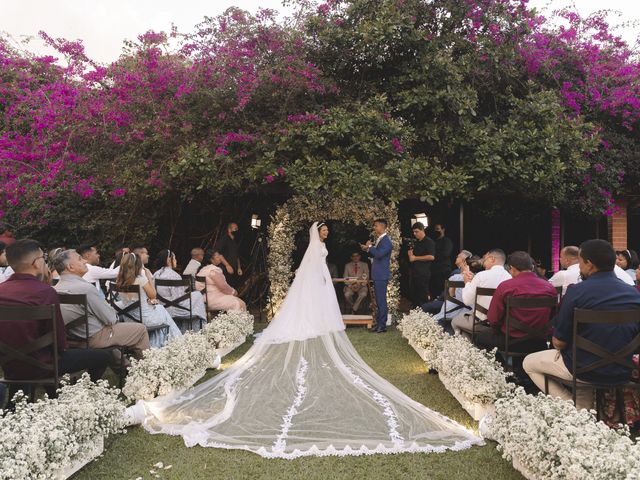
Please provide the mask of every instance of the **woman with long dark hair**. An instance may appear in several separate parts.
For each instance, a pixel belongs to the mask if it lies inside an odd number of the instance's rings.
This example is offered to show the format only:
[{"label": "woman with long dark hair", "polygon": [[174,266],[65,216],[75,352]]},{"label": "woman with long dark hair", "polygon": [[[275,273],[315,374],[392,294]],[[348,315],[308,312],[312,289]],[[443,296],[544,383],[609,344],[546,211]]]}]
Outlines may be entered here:
[{"label": "woman with long dark hair", "polygon": [[[155,264],[156,270],[153,275],[154,282],[157,280],[180,280],[183,278],[175,270],[177,263],[175,253],[168,249],[163,249],[158,253]],[[201,320],[206,323],[206,309],[203,296],[198,290],[191,292],[191,305],[193,316],[199,318],[194,318],[190,329],[195,330],[199,330]],[[185,289],[180,287],[176,287],[156,286],[157,293],[166,299],[172,301],[179,298],[185,294]],[[172,316],[178,317],[187,315],[188,311],[177,307],[168,307],[167,310]],[[189,310],[189,300],[185,299],[179,305]]]},{"label": "woman with long dark hair", "polygon": [[[149,328],[160,325],[169,325],[169,331],[168,338],[180,337],[182,333],[164,307],[158,304],[152,276],[148,269],[144,268],[141,257],[133,253],[127,253],[123,255],[115,285],[119,289],[123,287],[134,285],[140,286],[140,300],[142,308],[142,317],[140,321]],[[165,344],[167,339],[162,330],[150,331],[150,344],[152,348],[161,347]],[[122,308],[138,300],[138,296],[134,293],[128,293],[120,292],[118,301]],[[130,313],[135,319],[140,315],[138,309],[133,309]]]}]

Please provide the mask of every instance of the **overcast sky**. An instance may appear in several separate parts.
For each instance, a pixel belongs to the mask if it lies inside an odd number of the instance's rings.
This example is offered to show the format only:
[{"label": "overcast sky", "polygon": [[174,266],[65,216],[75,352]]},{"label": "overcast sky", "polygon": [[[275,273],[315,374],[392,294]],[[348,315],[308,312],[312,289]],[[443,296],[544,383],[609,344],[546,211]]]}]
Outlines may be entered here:
[{"label": "overcast sky", "polygon": [[[261,7],[285,11],[279,0],[92,0],[0,0],[0,29],[18,40],[23,36],[35,36],[40,29],[55,37],[64,37],[68,39],[82,39],[89,57],[102,62],[114,61],[118,56],[124,39],[131,39],[150,29],[169,31],[172,22],[182,31],[189,31],[206,16],[215,16],[233,5],[253,12]],[[622,12],[621,18],[613,23],[640,19],[640,0],[574,0],[530,0],[530,5],[540,8],[550,4],[552,10],[575,2],[581,14],[586,15],[604,7]],[[635,25],[620,32],[629,43],[634,44],[640,32],[639,27]],[[46,51],[39,40],[35,40],[29,45],[31,50],[41,53]]]}]

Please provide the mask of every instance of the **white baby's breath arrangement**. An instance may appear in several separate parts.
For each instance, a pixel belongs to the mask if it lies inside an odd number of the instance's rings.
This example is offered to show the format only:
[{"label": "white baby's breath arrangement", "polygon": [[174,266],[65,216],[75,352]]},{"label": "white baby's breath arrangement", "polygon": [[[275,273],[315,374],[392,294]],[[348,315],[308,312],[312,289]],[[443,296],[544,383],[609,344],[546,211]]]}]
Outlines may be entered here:
[{"label": "white baby's breath arrangement", "polygon": [[629,429],[614,430],[597,421],[591,412],[576,410],[572,402],[540,394],[536,396],[526,394],[521,387],[496,401],[495,413],[488,425],[489,436],[498,442],[505,458],[514,459],[536,478],[543,479],[594,480],[625,479],[630,480],[640,478],[640,446],[629,438]]},{"label": "white baby's breath arrangement", "polygon": [[487,351],[476,348],[464,337],[458,335],[452,336],[445,334],[439,349],[428,349],[425,361],[442,376],[450,387],[472,402],[483,404],[491,404],[515,387],[512,383],[506,382],[509,375],[495,358],[495,350]]},{"label": "white baby's breath arrangement", "polygon": [[206,373],[207,369],[213,367],[216,357],[216,350],[201,333],[187,332],[182,336],[171,340],[162,348],[145,350],[142,360],[132,360],[123,391],[127,398],[131,400],[150,400],[159,395],[164,395],[176,390],[185,389],[191,386]]},{"label": "white baby's breath arrangement", "polygon": [[241,311],[230,311],[221,313],[214,318],[204,329],[204,334],[210,345],[214,348],[224,348],[231,347],[242,341],[248,336],[253,333],[254,323],[254,317],[250,313]]},{"label": "white baby's breath arrangement", "polygon": [[398,325],[398,329],[411,345],[427,350],[439,350],[446,334],[433,316],[417,308],[402,317]]},{"label": "white baby's breath arrangement", "polygon": [[108,382],[101,380],[96,383],[92,383],[87,373],[75,385],[65,385],[59,390],[58,399],[43,399],[30,404],[20,392],[15,398],[15,412],[1,412],[0,423],[0,437],[2,441],[0,452],[0,479],[49,479],[59,470],[82,456],[88,443],[98,437],[122,431],[123,404],[118,398],[119,390],[109,387]]},{"label": "white baby's breath arrangement", "polygon": [[200,332],[187,332],[183,336],[170,340],[163,348],[146,350],[142,360],[133,360],[122,392],[131,400],[149,400],[161,395],[165,395],[174,391],[186,389],[194,384],[205,374],[207,369],[214,368],[216,363],[217,349],[233,346],[241,342],[253,332],[254,318],[249,312],[222,312]]},{"label": "white baby's breath arrangement", "polygon": [[482,404],[488,404],[492,403],[514,387],[507,382],[508,374],[504,370],[501,364],[495,360],[495,351],[488,352],[474,347],[465,337],[448,335],[432,316],[417,309],[405,315],[401,320],[398,327],[406,339],[413,345],[425,350],[425,361],[428,366],[436,370],[446,380],[448,385],[470,401]]},{"label": "white baby's breath arrangement", "polygon": [[295,234],[309,228],[313,221],[332,220],[370,227],[376,218],[386,218],[388,222],[387,233],[392,241],[393,247],[391,258],[391,278],[388,286],[387,299],[390,313],[397,317],[400,298],[399,279],[399,267],[397,259],[399,253],[401,237],[396,208],[378,199],[373,201],[317,195],[318,196],[295,196],[290,199],[276,211],[269,226],[269,242],[268,267],[270,287],[270,311],[277,312],[283,302],[293,278],[292,254],[295,248]]}]

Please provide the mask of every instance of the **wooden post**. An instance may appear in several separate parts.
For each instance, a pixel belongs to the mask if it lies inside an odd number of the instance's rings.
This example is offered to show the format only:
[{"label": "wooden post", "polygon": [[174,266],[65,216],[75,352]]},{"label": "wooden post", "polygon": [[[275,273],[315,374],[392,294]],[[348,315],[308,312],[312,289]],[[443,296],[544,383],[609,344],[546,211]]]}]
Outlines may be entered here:
[{"label": "wooden post", "polygon": [[459,236],[460,250],[464,250],[464,206],[461,200],[459,207]]}]

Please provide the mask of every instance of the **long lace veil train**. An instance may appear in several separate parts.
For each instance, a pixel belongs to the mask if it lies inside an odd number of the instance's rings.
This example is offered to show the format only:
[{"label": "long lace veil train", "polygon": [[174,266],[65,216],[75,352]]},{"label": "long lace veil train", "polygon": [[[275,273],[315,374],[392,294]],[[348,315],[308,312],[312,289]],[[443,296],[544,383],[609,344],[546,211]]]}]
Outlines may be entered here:
[{"label": "long lace veil train", "polygon": [[314,222],[310,230],[310,243],[284,302],[274,319],[244,356],[223,372],[195,387],[142,403],[146,417],[142,424],[149,432],[182,435],[186,445],[250,450],[264,457],[290,459],[304,456],[345,455],[456,450],[483,443],[480,439],[453,421],[415,402],[373,371],[360,357],[347,337],[326,261],[327,251]]}]

